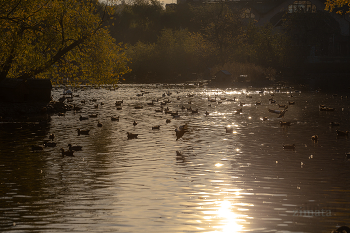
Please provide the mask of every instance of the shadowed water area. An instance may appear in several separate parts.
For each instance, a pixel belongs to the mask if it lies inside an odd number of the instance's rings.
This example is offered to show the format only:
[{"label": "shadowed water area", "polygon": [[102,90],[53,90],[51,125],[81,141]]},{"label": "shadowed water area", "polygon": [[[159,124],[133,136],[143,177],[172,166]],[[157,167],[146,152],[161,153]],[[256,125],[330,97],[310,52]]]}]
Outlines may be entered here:
[{"label": "shadowed water area", "polygon": [[[349,131],[350,99],[343,93],[301,92],[288,89],[267,88],[262,90],[254,89],[230,89],[224,90],[184,85],[131,85],[121,84],[117,90],[80,88],[73,92],[73,104],[81,106],[80,111],[67,111],[63,117],[55,113],[47,125],[32,123],[0,123],[0,231],[6,232],[328,232],[350,222],[350,161],[345,156],[350,150],[348,136],[337,136],[336,130]],[[46,147],[39,151],[32,151],[31,145],[43,145],[51,133],[55,135],[56,147]],[[62,157],[60,148],[68,149],[68,144],[83,146],[82,150],[74,152],[74,157]],[[187,131],[177,140],[175,129],[187,123]],[[278,104],[288,106],[283,118],[267,109],[282,111]],[[178,113],[179,117],[173,117],[170,113],[156,112],[162,106]],[[54,100],[62,97],[63,88],[53,89]],[[78,135],[77,128],[90,130],[89,135]],[[333,111],[320,111],[320,104],[336,109]],[[136,139],[128,139],[127,132],[139,134]],[[283,149],[286,144],[295,144],[295,149]],[[290,126],[281,126],[280,121],[290,122]],[[114,104],[117,100],[124,100],[120,107]],[[119,121],[112,121],[110,116],[119,116]],[[331,126],[329,122],[339,122],[339,126]],[[318,141],[311,140],[312,135],[318,135]],[[97,119],[87,116],[97,112]],[[193,114],[189,107],[199,112]],[[89,118],[79,121],[80,116]],[[160,129],[151,129],[159,124]],[[236,110],[241,108],[242,112],[237,114]],[[97,127],[98,122],[102,123],[102,127]],[[271,98],[277,102],[271,104]]]}]

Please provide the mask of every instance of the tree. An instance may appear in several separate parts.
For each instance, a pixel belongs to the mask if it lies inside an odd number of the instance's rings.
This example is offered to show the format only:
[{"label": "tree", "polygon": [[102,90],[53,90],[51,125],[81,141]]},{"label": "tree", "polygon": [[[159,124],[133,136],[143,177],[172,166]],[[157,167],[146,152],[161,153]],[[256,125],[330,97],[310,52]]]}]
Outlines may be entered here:
[{"label": "tree", "polygon": [[325,10],[330,12],[334,12],[332,11],[335,10],[337,14],[349,14],[350,12],[350,1],[348,0],[327,0],[325,3]]},{"label": "tree", "polygon": [[226,62],[230,59],[230,55],[232,55],[238,44],[237,41],[238,36],[242,33],[242,19],[240,10],[231,7],[223,2],[215,4],[206,4],[203,6],[196,8],[196,21],[201,22],[201,30],[203,35],[216,46],[218,53],[219,59],[222,64]]},{"label": "tree", "polygon": [[129,71],[126,65],[127,60],[121,45],[117,45],[110,35],[103,23],[112,17],[113,6],[105,4],[101,4],[96,0],[14,0],[12,1],[1,1],[0,6],[0,38],[1,42],[0,53],[0,80],[6,78],[15,78],[26,79],[34,77],[39,78],[49,77],[58,82],[63,76],[72,80],[83,79],[92,81],[96,83],[116,83],[117,78]]}]

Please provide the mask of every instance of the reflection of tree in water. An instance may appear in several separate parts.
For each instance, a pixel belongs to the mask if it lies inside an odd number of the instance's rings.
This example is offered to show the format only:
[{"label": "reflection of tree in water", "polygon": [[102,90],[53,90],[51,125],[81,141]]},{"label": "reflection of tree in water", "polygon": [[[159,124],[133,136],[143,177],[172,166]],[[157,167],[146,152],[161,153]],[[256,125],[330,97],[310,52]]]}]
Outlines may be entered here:
[{"label": "reflection of tree in water", "polygon": [[43,171],[46,163],[46,158],[50,155],[46,151],[34,152],[31,149],[31,145],[40,145],[47,136],[49,131],[49,127],[34,123],[3,123],[0,127],[1,140],[0,147],[0,163],[1,167],[0,172],[0,192],[1,194],[0,203],[3,213],[0,223],[0,227],[12,226],[14,222],[20,222],[33,221],[33,219],[27,218],[23,218],[23,216],[33,216],[36,211],[37,206],[32,206],[31,203],[41,200],[46,184],[45,184]]}]

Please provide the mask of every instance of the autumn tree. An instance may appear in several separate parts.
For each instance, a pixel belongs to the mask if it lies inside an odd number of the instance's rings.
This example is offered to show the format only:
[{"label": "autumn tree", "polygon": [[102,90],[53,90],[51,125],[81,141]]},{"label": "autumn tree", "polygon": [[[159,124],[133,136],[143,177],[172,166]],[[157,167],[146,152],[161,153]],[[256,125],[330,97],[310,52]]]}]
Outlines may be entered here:
[{"label": "autumn tree", "polygon": [[103,24],[113,16],[113,6],[106,4],[101,4],[96,0],[64,0],[10,0],[0,2],[0,38],[1,42],[0,49],[0,80],[6,78],[18,78],[22,79],[35,78],[49,78],[58,82],[63,78],[73,81],[88,80],[93,83],[116,83],[119,77],[129,71],[126,65],[127,58],[121,45],[117,45],[110,35],[108,30]]},{"label": "autumn tree", "polygon": [[348,0],[326,0],[325,5],[325,10],[331,12],[335,11],[338,14],[349,14],[350,12],[350,1]]},{"label": "autumn tree", "polygon": [[229,59],[231,55],[238,46],[237,40],[238,36],[242,34],[242,19],[240,10],[231,7],[223,2],[212,4],[206,4],[195,9],[195,16],[194,20],[201,22],[201,31],[205,38],[210,41],[216,46],[218,54],[219,60],[221,63],[225,63]]}]

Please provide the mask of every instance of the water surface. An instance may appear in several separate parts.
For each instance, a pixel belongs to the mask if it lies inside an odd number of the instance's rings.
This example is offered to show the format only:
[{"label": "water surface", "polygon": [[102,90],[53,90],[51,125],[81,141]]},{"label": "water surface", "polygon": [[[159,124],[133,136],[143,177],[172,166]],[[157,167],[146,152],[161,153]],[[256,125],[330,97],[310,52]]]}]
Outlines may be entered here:
[{"label": "water surface", "polygon": [[[345,93],[297,92],[292,89],[230,89],[224,90],[182,85],[126,85],[120,85],[118,90],[83,88],[76,90],[72,102],[83,107],[80,112],[69,111],[63,116],[53,115],[47,127],[37,124],[1,124],[0,169],[0,229],[5,232],[230,232],[329,232],[338,226],[350,224],[349,192],[350,163],[344,155],[350,151],[348,137],[337,137],[336,130],[349,130],[349,100]],[[42,144],[53,133],[57,147],[46,148],[42,151],[32,152],[30,146]],[[83,146],[83,150],[75,152],[75,157],[62,157],[59,148],[68,149],[68,143]],[[180,118],[174,118],[169,114],[154,111],[166,100],[171,101],[164,106],[173,111],[179,111]],[[288,110],[283,118],[278,118],[278,114],[270,113],[267,109],[282,110],[277,104],[288,104]],[[176,141],[175,128],[187,123],[189,131]],[[79,115],[86,116],[97,112],[99,117],[80,122]],[[61,97],[64,89],[57,88],[52,91],[55,100]],[[334,112],[319,111],[320,104],[335,108]],[[90,135],[77,135],[77,128],[90,129]],[[139,134],[137,139],[128,140],[126,131]],[[295,150],[282,149],[284,144],[295,144]],[[123,100],[122,109],[117,111],[116,100]],[[290,126],[280,126],[280,120],[292,122]],[[111,121],[110,116],[120,116],[120,122]],[[330,121],[340,122],[340,126],[330,127]],[[312,135],[318,135],[319,139],[316,143],[310,139]],[[226,126],[233,127],[233,133],[226,133]],[[198,114],[180,107],[198,109]],[[160,130],[151,130],[154,125],[160,125]],[[242,114],[235,114],[238,108],[242,108]],[[269,98],[275,99],[277,103],[270,103]],[[102,123],[103,127],[97,127],[98,120]],[[153,106],[147,104],[158,99]],[[289,101],[296,102],[289,106]],[[207,101],[216,98],[215,102]],[[134,108],[143,105],[142,109]]]}]

